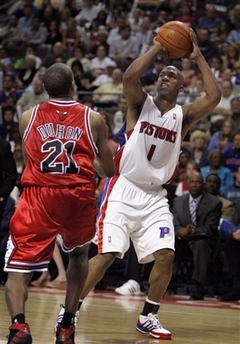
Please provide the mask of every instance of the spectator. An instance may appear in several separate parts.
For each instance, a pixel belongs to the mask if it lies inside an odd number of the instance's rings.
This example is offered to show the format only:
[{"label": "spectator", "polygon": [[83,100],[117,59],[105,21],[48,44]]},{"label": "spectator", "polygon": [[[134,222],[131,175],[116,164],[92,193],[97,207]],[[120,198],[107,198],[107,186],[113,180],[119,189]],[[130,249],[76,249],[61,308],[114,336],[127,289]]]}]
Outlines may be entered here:
[{"label": "spectator", "polygon": [[238,4],[234,6],[233,10],[232,21],[233,27],[229,34],[227,38],[227,42],[232,43],[239,43],[240,39],[240,18],[239,20],[240,12],[240,5]]},{"label": "spectator", "polygon": [[233,89],[233,85],[231,81],[231,80],[226,79],[228,80],[222,80],[221,85],[222,95],[221,99],[219,103],[212,112],[211,117],[211,123],[216,124],[216,122],[220,121],[226,118],[226,116],[231,116],[231,99],[234,98]]},{"label": "spectator", "polygon": [[185,24],[189,27],[195,28],[195,17],[192,12],[191,4],[188,3],[184,1],[184,2],[181,3],[179,9],[179,15],[174,18],[174,20],[183,22]]},{"label": "spectator", "polygon": [[[221,212],[222,204],[216,197],[204,191],[204,182],[200,173],[194,172],[189,178],[189,194],[181,196],[175,198],[173,208],[174,223],[176,238],[175,249],[176,259],[192,256],[193,260],[194,268],[192,277],[196,284],[196,288],[191,295],[191,299],[196,300],[203,300],[205,293],[205,287],[209,281],[209,274],[211,265],[218,246],[218,226],[221,216]],[[192,209],[192,203],[195,203],[195,213]]]},{"label": "spectator", "polygon": [[238,201],[235,206],[235,210],[232,219],[233,224],[235,225],[236,229],[233,233],[226,238],[224,248],[224,265],[225,269],[224,270],[230,274],[231,282],[230,287],[227,293],[219,297],[218,296],[219,301],[225,302],[229,302],[236,301],[240,300],[240,231],[239,227],[240,223],[240,201]]},{"label": "spectator", "polygon": [[96,86],[97,87],[102,85],[106,83],[112,82],[112,73],[113,71],[117,66],[115,62],[116,61],[110,60],[106,63],[106,73],[104,73],[98,76],[93,80],[92,85]]},{"label": "spectator", "polygon": [[236,174],[240,166],[240,133],[236,133],[233,138],[233,143],[225,149],[223,153],[224,161],[224,165],[231,170],[232,173],[235,178],[236,176]]},{"label": "spectator", "polygon": [[36,105],[47,101],[48,100],[48,96],[44,89],[42,80],[36,79],[33,84],[33,91],[27,92],[28,93],[23,93],[22,97],[18,100],[17,104],[17,108],[18,118],[20,118],[23,112],[29,109],[31,109]]},{"label": "spectator", "polygon": [[240,198],[240,167],[239,167],[237,172],[236,172],[234,180],[234,184],[230,186],[226,186],[223,191],[222,194],[223,196],[235,204]]},{"label": "spectator", "polygon": [[82,65],[84,72],[85,72],[89,71],[90,67],[90,61],[85,55],[85,48],[82,46],[79,45],[75,47],[72,52],[72,56],[66,61],[66,64],[70,67],[72,66],[72,62],[76,60],[80,61]]},{"label": "spectator", "polygon": [[145,74],[141,79],[141,82],[145,90],[151,94],[156,94],[156,82],[157,82],[160,71],[166,66],[167,61],[166,59],[162,57],[158,57],[154,62],[153,65]]},{"label": "spectator", "polygon": [[74,19],[81,25],[83,25],[88,22],[90,23],[94,21],[93,20],[97,18],[98,14],[103,8],[103,4],[101,3],[100,3],[97,5],[96,6],[94,0],[83,0],[83,9],[76,15]]},{"label": "spectator", "polygon": [[227,69],[228,68],[232,70],[234,72],[240,68],[240,64],[239,49],[237,43],[231,43],[233,44],[229,44],[229,48],[228,49],[227,54],[226,54],[222,56],[223,64],[223,69]]},{"label": "spectator", "polygon": [[220,130],[214,133],[211,138],[208,144],[207,149],[209,152],[213,149],[219,149],[223,152],[230,147],[231,147],[233,140],[234,135],[236,131],[236,126],[232,120],[231,118],[226,118],[222,123]]},{"label": "spectator", "polygon": [[223,165],[223,156],[222,152],[218,149],[212,149],[209,153],[208,157],[209,165],[205,166],[201,168],[201,172],[205,182],[207,177],[210,174],[217,174],[221,180],[220,191],[220,195],[223,192],[226,186],[232,186],[234,183],[234,179],[231,170]]},{"label": "spectator", "polygon": [[2,90],[0,90],[0,105],[3,107],[5,102],[8,97],[12,97],[15,105],[17,101],[21,96],[22,94],[23,93],[16,88],[15,77],[11,74],[8,73],[4,75],[3,78]]},{"label": "spectator", "polygon": [[95,103],[95,104],[99,104],[99,106],[115,106],[118,104],[119,98],[122,95],[123,91],[122,76],[122,72],[119,68],[115,68],[112,73],[112,82],[106,83],[100,86],[96,89],[93,92],[93,99]]},{"label": "spectator", "polygon": [[231,109],[232,115],[231,117],[237,127],[238,131],[240,130],[240,98],[239,96],[231,99]]},{"label": "spectator", "polygon": [[18,72],[18,81],[22,90],[27,90],[28,87],[31,87],[31,84],[35,75],[37,72],[36,63],[36,59],[35,55],[31,54],[27,54],[26,56],[25,54],[25,67]]},{"label": "spectator", "polygon": [[67,27],[62,33],[62,41],[65,47],[70,49],[68,50],[72,51],[74,48],[78,47],[77,46],[80,42],[80,37],[81,39],[80,33],[77,28],[76,21],[72,18],[67,21]]},{"label": "spectator", "polygon": [[46,67],[47,68],[51,66],[51,65],[55,63],[57,58],[61,58],[63,63],[64,63],[69,59],[69,55],[66,51],[66,48],[62,42],[57,42],[53,45],[51,53],[43,61],[42,66]]},{"label": "spectator", "polygon": [[99,76],[99,75],[106,74],[107,72],[107,65],[111,64],[114,62],[111,58],[107,56],[107,54],[105,46],[101,45],[99,45],[97,49],[97,52],[96,57],[94,57],[91,61],[89,68],[92,74],[95,78]]},{"label": "spectator", "polygon": [[176,167],[173,175],[171,179],[171,185],[173,185],[175,189],[180,181],[186,180],[186,176],[187,176],[186,172],[186,168],[187,164],[190,159],[190,153],[188,149],[184,148],[183,147],[180,153],[178,163]]},{"label": "spectator", "polygon": [[210,35],[208,30],[203,28],[200,28],[198,31],[198,43],[201,51],[206,60],[209,61],[213,56],[217,56],[219,52],[217,48],[213,43],[210,38]]},{"label": "spectator", "polygon": [[34,16],[32,19],[30,28],[25,29],[22,42],[29,45],[30,44],[34,46],[38,46],[44,43],[45,43],[46,38],[47,34],[47,30],[45,27],[41,26],[41,22],[39,17],[38,16]]},{"label": "spectator", "polygon": [[[137,38],[139,45],[139,50],[141,50],[145,45],[150,46],[148,45],[152,43],[152,40],[151,40],[153,32],[151,20],[149,16],[145,15],[146,16],[143,16],[141,25],[139,30],[135,33],[135,37]],[[130,25],[130,31],[133,33]]]},{"label": "spectator", "polygon": [[109,45],[109,57],[113,59],[119,66],[122,61],[126,60],[131,61],[136,58],[139,54],[140,50],[139,42],[138,42],[137,38],[131,35],[131,29],[130,25],[126,25],[121,28],[119,32],[120,36],[115,38]]},{"label": "spectator", "polygon": [[189,147],[190,155],[190,159],[196,162],[201,167],[206,166],[208,163],[208,159],[207,140],[207,134],[201,130],[197,129],[191,133],[190,138],[190,149]]},{"label": "spectator", "polygon": [[221,19],[218,14],[214,5],[210,4],[207,4],[205,8],[205,14],[198,19],[197,22],[197,27],[200,29],[206,29],[209,31],[210,35],[211,38],[215,36],[215,35],[218,30],[219,26],[221,22]]},{"label": "spectator", "polygon": [[[78,86],[77,90],[79,95],[79,101],[80,99],[81,101],[85,94],[92,94],[93,91],[97,89],[97,86],[93,85],[92,83],[94,79],[93,75],[89,72],[86,72],[82,74],[80,79],[80,83],[79,86],[76,82],[77,87]],[[74,64],[76,61],[73,62],[73,63]]]},{"label": "spectator", "polygon": [[4,46],[9,46],[20,45],[22,41],[23,33],[23,29],[18,23],[18,19],[16,15],[11,15],[8,22],[7,23],[1,30],[0,35],[1,44]]},{"label": "spectator", "polygon": [[8,141],[13,141],[13,139],[12,134],[14,129],[17,128],[18,130],[18,123],[14,121],[15,109],[14,107],[10,106],[6,106],[2,108],[2,114],[3,122],[0,126],[0,137],[5,140]]},{"label": "spectator", "polygon": [[23,8],[23,15],[19,18],[18,22],[19,26],[23,28],[25,30],[30,29],[32,24],[32,20],[34,16],[37,13],[34,13],[34,7],[30,4],[28,4],[26,3]]},{"label": "spectator", "polygon": [[46,36],[45,39],[45,44],[53,46],[55,43],[63,41],[62,40],[62,33],[60,30],[60,24],[58,20],[56,19],[52,19],[48,25],[47,28],[48,31]]},{"label": "spectator", "polygon": [[224,219],[231,220],[233,215],[234,209],[234,204],[229,200],[223,196],[219,194],[220,190],[221,180],[219,176],[217,174],[213,173],[209,174],[206,178],[205,185],[205,191],[206,191],[215,196],[220,200],[222,204],[221,219]]},{"label": "spectator", "polygon": [[185,194],[189,193],[189,187],[188,180],[192,173],[195,172],[201,172],[200,167],[195,161],[190,160],[187,162],[186,169],[186,178],[178,183],[176,188],[175,195],[176,196],[181,196]]}]

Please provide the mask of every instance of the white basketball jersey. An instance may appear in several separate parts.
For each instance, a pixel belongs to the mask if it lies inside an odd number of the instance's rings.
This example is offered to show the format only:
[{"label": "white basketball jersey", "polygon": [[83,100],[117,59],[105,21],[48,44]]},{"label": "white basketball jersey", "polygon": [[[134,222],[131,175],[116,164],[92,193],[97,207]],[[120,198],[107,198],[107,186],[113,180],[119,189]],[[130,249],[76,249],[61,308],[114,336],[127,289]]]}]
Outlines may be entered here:
[{"label": "white basketball jersey", "polygon": [[177,105],[166,113],[162,114],[153,101],[153,97],[148,95],[138,120],[130,136],[118,153],[119,170],[120,174],[124,176],[129,180],[136,184],[146,185],[161,185],[167,183],[172,176],[178,162],[181,145],[181,134],[183,115],[181,106]]}]

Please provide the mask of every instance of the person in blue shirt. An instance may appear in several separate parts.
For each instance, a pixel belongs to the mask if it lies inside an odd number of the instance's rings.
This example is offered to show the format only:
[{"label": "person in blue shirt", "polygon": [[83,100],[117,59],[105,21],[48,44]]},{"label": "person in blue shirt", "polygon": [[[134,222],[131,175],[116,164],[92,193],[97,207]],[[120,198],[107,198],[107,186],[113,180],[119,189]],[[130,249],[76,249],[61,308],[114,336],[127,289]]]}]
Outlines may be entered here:
[{"label": "person in blue shirt", "polygon": [[231,170],[223,165],[223,156],[222,152],[218,149],[215,149],[211,150],[208,156],[209,165],[203,167],[200,169],[205,182],[208,175],[214,173],[218,175],[220,177],[221,181],[220,190],[220,195],[224,191],[225,187],[234,184],[234,179]]}]

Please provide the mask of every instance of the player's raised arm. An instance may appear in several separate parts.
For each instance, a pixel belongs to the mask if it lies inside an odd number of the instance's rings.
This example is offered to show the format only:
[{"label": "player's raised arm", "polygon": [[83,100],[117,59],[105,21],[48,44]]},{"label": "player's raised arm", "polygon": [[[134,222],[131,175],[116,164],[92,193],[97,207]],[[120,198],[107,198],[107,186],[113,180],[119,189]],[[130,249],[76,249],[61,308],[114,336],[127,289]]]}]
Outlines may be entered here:
[{"label": "player's raised arm", "polygon": [[144,54],[140,56],[132,62],[123,75],[123,92],[126,98],[128,107],[128,112],[135,111],[137,118],[139,114],[138,112],[144,102],[146,98],[147,93],[143,88],[140,82],[140,79],[145,73],[159,54],[165,56],[167,55],[165,48],[164,49],[160,43],[158,43],[154,38],[153,42],[153,46]]}]

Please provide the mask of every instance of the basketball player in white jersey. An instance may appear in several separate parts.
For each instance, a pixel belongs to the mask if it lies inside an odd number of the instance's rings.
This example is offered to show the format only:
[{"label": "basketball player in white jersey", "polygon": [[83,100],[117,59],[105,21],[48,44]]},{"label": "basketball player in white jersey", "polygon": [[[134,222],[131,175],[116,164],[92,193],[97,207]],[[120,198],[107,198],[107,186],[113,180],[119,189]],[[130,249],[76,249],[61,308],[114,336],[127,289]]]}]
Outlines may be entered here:
[{"label": "basketball player in white jersey", "polygon": [[161,301],[171,279],[174,254],[174,228],[166,193],[162,186],[171,178],[177,164],[182,140],[191,126],[202,118],[210,114],[220,100],[220,92],[217,81],[211,71],[198,46],[195,33],[191,29],[190,34],[193,46],[193,51],[189,57],[196,61],[203,79],[206,95],[197,99],[192,103],[180,106],[175,103],[179,92],[183,91],[183,78],[179,70],[173,66],[167,66],[161,71],[157,84],[157,95],[153,97],[147,94],[140,83],[140,79],[145,73],[159,54],[166,56],[167,52],[155,39],[153,45],[148,52],[136,59],[128,68],[124,74],[123,82],[125,95],[128,107],[124,136],[120,139],[120,147],[115,156],[115,162],[117,166],[117,174],[113,177],[107,179],[98,221],[98,254],[90,260],[89,272],[81,298],[82,300],[103,277],[107,268],[112,264],[116,257],[122,258],[129,247],[129,242],[131,237],[140,263],[155,261],[149,279],[149,289],[147,297],[135,328],[140,332],[161,339],[171,339],[171,332],[163,328],[157,316]]}]

